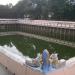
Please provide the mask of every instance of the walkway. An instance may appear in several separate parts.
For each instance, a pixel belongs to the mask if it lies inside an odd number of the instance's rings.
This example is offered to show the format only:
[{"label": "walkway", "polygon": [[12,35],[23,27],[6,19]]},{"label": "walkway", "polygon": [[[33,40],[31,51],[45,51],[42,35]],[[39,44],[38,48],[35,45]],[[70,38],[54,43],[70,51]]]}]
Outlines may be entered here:
[{"label": "walkway", "polygon": [[19,32],[15,31],[17,32],[2,32],[1,31],[0,36],[11,35],[20,35],[27,36],[33,38],[39,39],[49,42],[55,43],[68,46],[70,47],[74,47],[75,49],[75,43],[74,42],[70,42],[57,39],[47,37],[38,35],[26,33],[24,32]]}]

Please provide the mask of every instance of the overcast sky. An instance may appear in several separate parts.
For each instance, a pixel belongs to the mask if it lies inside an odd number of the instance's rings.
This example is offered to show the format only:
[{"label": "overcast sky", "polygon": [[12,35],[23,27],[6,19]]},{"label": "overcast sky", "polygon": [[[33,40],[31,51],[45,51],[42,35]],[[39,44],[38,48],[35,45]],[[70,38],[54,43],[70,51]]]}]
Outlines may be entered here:
[{"label": "overcast sky", "polygon": [[11,3],[14,5],[20,0],[0,0],[0,4],[5,5]]}]

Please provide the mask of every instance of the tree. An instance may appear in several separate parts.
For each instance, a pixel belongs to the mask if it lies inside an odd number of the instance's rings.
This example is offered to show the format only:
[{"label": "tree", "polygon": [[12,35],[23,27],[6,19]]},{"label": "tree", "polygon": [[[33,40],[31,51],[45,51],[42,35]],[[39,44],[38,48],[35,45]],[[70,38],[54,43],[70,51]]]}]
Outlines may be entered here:
[{"label": "tree", "polygon": [[[46,0],[32,0],[33,3],[35,8],[31,11],[32,15],[34,15],[34,19],[47,19],[48,17],[48,7],[47,9],[48,5],[48,1]],[[35,6],[36,4],[36,8]]]},{"label": "tree", "polygon": [[65,0],[20,0],[14,7],[10,2],[10,4],[3,6],[5,5],[0,5],[0,18],[24,18],[24,16],[28,16],[32,19],[44,19],[48,20],[46,19],[59,20],[75,20],[75,13],[74,15],[75,11],[75,5],[70,2],[71,1]]},{"label": "tree", "polygon": [[25,16],[23,15],[28,15],[29,11],[32,9],[32,4],[31,0],[22,0],[20,1],[13,7],[14,13],[15,14],[17,15],[17,18],[23,18]]},{"label": "tree", "polygon": [[64,10],[66,3],[67,0],[48,0],[48,3],[49,7],[48,5],[49,12],[53,13],[52,18],[53,19],[57,20],[55,19],[59,20],[62,19],[62,16],[61,16],[64,11]]}]

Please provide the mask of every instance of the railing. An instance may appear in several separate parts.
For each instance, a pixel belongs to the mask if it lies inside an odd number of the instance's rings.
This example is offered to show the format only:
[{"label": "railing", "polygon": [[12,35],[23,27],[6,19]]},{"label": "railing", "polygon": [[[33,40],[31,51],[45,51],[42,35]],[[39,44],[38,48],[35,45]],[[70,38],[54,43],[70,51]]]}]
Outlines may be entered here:
[{"label": "railing", "polygon": [[42,26],[55,27],[62,28],[75,29],[75,22],[63,21],[54,21],[42,20],[25,20],[19,19],[18,22],[20,24],[24,24],[35,25]]},{"label": "railing", "polygon": [[75,29],[75,22],[63,21],[56,21],[42,20],[32,20],[18,19],[0,19],[0,24],[16,24],[14,23],[20,24],[24,24],[35,25],[42,26],[55,27],[62,28]]}]

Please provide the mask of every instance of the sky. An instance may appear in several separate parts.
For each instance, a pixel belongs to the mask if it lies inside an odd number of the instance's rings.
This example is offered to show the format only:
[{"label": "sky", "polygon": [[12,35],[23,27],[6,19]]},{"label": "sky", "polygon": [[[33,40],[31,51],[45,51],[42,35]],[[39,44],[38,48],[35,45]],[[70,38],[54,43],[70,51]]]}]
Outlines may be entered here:
[{"label": "sky", "polygon": [[2,5],[6,5],[10,3],[12,3],[14,5],[20,0],[0,0],[0,4]]}]

